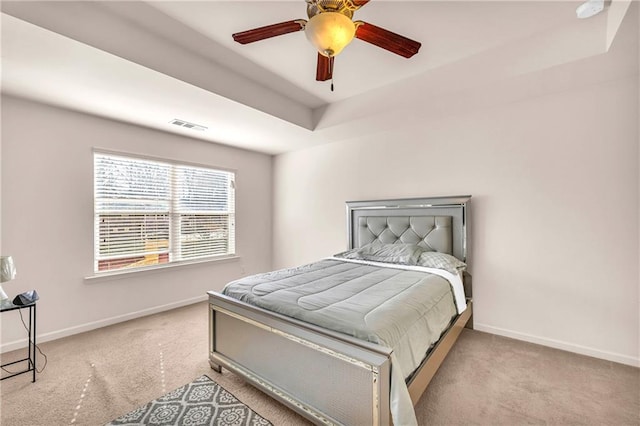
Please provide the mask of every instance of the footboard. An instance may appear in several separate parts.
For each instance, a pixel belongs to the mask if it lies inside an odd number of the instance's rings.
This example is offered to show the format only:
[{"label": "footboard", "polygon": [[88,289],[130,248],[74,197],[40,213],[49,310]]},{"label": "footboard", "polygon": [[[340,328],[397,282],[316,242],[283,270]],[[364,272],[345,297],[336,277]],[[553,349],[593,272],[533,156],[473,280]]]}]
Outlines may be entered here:
[{"label": "footboard", "polygon": [[209,356],[211,367],[219,371],[222,366],[241,376],[252,384],[315,423],[354,425],[388,425],[390,421],[389,404],[390,372],[390,349],[346,336],[248,305],[215,292],[209,292],[210,314]]}]

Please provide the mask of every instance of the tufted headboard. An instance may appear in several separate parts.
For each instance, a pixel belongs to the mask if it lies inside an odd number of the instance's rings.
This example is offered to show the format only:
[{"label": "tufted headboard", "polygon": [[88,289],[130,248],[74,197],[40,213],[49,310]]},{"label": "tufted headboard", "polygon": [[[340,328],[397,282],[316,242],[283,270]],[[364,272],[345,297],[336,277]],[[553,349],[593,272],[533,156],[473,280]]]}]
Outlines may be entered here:
[{"label": "tufted headboard", "polygon": [[347,202],[347,215],[349,248],[356,248],[375,241],[386,243],[401,243],[416,244],[424,248],[453,255],[464,262],[467,262],[468,232],[468,211],[470,196],[455,196],[453,197],[443,197]]}]

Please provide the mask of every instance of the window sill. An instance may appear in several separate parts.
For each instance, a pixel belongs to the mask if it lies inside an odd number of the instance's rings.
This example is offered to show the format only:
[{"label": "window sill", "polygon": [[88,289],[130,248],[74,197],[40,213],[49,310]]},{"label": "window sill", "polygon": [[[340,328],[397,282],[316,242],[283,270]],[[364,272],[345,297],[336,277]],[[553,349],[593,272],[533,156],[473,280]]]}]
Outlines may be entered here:
[{"label": "window sill", "polygon": [[240,257],[236,255],[230,255],[230,256],[196,260],[189,261],[173,262],[171,263],[127,270],[122,270],[99,273],[90,276],[84,277],[85,281],[90,283],[127,278],[134,276],[161,272],[174,269],[206,264],[227,262],[240,260]]}]

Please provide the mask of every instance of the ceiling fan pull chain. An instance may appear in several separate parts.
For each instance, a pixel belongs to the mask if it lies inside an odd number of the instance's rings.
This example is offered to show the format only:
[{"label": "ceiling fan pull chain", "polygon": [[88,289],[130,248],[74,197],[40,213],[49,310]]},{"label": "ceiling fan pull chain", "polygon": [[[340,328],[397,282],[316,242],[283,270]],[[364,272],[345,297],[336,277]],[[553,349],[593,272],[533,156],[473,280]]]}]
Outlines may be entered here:
[{"label": "ceiling fan pull chain", "polygon": [[330,57],[329,65],[331,78],[331,90],[333,93],[334,89],[333,74],[334,63],[335,57]]}]

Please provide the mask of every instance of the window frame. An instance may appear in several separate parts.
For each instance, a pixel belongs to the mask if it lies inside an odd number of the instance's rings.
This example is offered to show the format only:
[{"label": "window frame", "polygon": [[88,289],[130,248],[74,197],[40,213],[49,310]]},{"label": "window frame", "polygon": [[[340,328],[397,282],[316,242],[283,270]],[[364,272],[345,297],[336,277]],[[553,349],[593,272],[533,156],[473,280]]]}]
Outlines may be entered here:
[{"label": "window frame", "polygon": [[[236,190],[237,170],[212,165],[150,156],[126,152],[106,150],[94,148],[92,152],[93,190],[93,224],[94,228],[93,243],[93,275],[86,279],[118,275],[122,275],[179,266],[221,261],[237,258],[236,235]],[[100,254],[100,214],[97,204],[97,176],[96,159],[98,155],[118,157],[125,159],[161,163],[170,167],[168,214],[169,218],[168,241],[168,258],[167,262],[141,266],[99,270]],[[175,177],[177,167],[204,169],[216,172],[228,173],[230,180],[230,190],[227,195],[228,209],[223,213],[213,211],[210,215],[226,215],[230,222],[226,239],[227,249],[226,253],[191,257],[183,259],[176,259],[176,255],[180,252],[181,238],[180,224],[182,216],[189,213],[178,212],[175,207],[178,200],[178,185]],[[129,213],[123,209],[122,214]],[[148,212],[153,215],[157,212]]]}]

